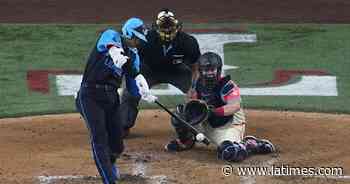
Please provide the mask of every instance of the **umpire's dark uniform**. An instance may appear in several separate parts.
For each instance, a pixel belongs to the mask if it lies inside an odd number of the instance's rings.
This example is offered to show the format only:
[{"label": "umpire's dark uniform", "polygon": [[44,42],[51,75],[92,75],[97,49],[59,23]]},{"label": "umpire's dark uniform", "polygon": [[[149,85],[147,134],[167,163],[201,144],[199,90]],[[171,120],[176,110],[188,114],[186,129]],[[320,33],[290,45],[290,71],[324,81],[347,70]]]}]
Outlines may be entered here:
[{"label": "umpire's dark uniform", "polygon": [[124,147],[122,137],[122,125],[119,119],[118,111],[119,107],[119,97],[117,91],[121,84],[121,80],[124,73],[130,77],[135,77],[137,70],[130,70],[126,69],[125,64],[121,69],[116,67],[108,53],[108,48],[110,44],[119,47],[123,47],[126,54],[130,57],[131,61],[130,63],[139,63],[137,53],[123,45],[122,40],[119,33],[111,29],[108,29],[102,33],[97,43],[90,54],[83,76],[83,78],[79,92],[76,101],[76,107],[83,117],[90,132],[93,156],[98,170],[102,178],[104,184],[114,184],[114,182],[117,178],[116,167],[113,165],[117,156],[122,153]]},{"label": "umpire's dark uniform", "polygon": [[[198,41],[192,36],[186,33],[179,31],[173,40],[165,45],[161,40],[156,30],[152,29],[147,36],[148,43],[139,48],[139,53],[142,61],[141,66],[141,72],[145,77],[150,87],[162,83],[169,83],[180,89],[184,94],[190,89],[192,81],[192,76],[191,65],[195,64],[200,56],[200,51]],[[121,100],[120,116],[124,125],[124,129],[127,130],[134,126],[138,111],[138,106],[140,99],[131,95],[124,88]]]}]

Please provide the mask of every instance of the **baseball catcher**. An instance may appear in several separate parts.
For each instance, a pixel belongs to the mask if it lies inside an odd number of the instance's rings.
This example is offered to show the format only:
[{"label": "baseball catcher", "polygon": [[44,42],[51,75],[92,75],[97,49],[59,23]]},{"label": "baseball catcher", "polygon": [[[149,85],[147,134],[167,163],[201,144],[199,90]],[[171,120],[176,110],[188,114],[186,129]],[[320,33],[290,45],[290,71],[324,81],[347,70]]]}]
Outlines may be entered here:
[{"label": "baseball catcher", "polygon": [[[248,136],[244,137],[246,120],[241,104],[240,89],[230,78],[230,76],[221,77],[222,63],[220,56],[212,52],[206,52],[199,59],[199,77],[195,86],[195,92],[192,97],[193,100],[177,106],[175,113],[195,127],[208,138],[211,143],[217,146],[217,152],[218,158],[226,161],[233,162],[242,161],[248,156],[254,154],[263,154],[275,152],[275,146],[269,141],[265,139],[259,139],[253,136]],[[182,151],[190,149],[196,144],[196,137],[183,124],[172,117],[171,122],[177,134],[177,138],[169,142],[165,147],[167,151]]]}]

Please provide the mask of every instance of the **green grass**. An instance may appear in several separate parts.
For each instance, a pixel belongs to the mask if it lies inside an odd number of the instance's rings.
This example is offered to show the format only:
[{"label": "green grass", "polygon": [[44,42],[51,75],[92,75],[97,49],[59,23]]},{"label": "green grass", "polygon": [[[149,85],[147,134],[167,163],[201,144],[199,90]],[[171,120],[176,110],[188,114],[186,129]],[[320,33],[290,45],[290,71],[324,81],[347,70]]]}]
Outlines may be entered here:
[{"label": "green grass", "polygon": [[[275,69],[321,69],[326,70],[337,77],[339,97],[255,97],[247,96],[243,97],[245,107],[291,110],[334,112],[350,113],[350,97],[350,78],[349,74],[350,64],[350,38],[350,25],[255,25],[248,25],[249,32],[258,34],[258,42],[254,44],[226,44],[225,49],[225,63],[241,66],[238,70],[231,71],[233,78],[242,86],[263,81],[270,81]],[[60,97],[56,95],[54,81],[50,79],[51,93],[44,95],[40,93],[28,91],[26,80],[26,72],[31,69],[62,69],[83,71],[87,55],[95,42],[98,32],[111,25],[30,25],[0,24],[0,82],[0,96],[1,100],[0,111],[0,117],[22,116],[36,114],[74,112],[73,97]],[[236,24],[200,24],[196,25],[186,24],[185,27],[198,28],[214,28],[236,26]],[[168,100],[171,104],[175,104],[180,98],[167,97],[162,99],[164,101]]]},{"label": "green grass", "polygon": [[254,83],[272,80],[273,71],[277,69],[291,69],[296,70],[301,69],[324,70],[337,77],[338,93],[339,97],[298,97],[294,96],[290,97],[256,97],[248,96],[244,97],[244,104],[248,107],[287,110],[318,111],[323,112],[334,112],[349,113],[350,93],[350,77],[349,73],[350,65],[350,44],[349,35],[350,25],[251,25],[249,28],[250,31],[257,34],[258,38],[258,42],[254,44],[228,44],[225,48],[225,58],[227,62],[241,67],[231,73],[241,86]]}]

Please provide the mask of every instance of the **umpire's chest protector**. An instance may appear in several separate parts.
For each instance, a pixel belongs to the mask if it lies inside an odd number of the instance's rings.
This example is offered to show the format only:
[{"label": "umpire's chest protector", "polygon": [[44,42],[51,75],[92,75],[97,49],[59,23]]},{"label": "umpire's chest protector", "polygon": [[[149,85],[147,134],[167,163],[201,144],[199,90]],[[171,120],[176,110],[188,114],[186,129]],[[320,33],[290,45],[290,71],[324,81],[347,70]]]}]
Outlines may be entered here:
[{"label": "umpire's chest protector", "polygon": [[161,42],[158,34],[154,31],[150,31],[147,37],[148,43],[143,45],[139,52],[142,58],[146,64],[152,67],[152,69],[158,70],[171,69],[175,66],[183,63],[187,64],[191,64],[195,62],[198,58],[200,54],[198,45],[192,37],[180,31],[173,41],[166,43]]}]

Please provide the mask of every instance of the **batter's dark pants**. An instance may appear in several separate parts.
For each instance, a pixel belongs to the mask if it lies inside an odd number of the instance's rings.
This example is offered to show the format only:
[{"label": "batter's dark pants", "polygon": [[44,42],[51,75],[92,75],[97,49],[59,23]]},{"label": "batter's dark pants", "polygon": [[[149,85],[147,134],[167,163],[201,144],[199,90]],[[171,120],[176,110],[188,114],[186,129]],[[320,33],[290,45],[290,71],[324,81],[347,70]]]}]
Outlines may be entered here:
[{"label": "batter's dark pants", "polygon": [[113,166],[116,156],[122,153],[124,148],[122,136],[122,125],[120,121],[118,112],[119,104],[119,97],[116,88],[108,90],[108,89],[89,87],[81,87],[76,100],[76,107],[83,117],[90,134],[90,138],[94,160],[98,170],[102,178],[104,184],[114,184],[117,176],[113,172]]},{"label": "batter's dark pants", "polygon": [[[186,94],[191,87],[192,73],[191,69],[185,64],[179,64],[168,70],[154,70],[150,69],[147,65],[142,65],[141,72],[144,76],[149,84],[150,88],[155,85],[163,83],[167,83],[171,84],[179,89]],[[120,110],[120,116],[124,129],[128,129],[132,128],[135,124],[136,119],[138,112],[138,108],[140,97],[132,96],[124,87],[122,95]]]}]

